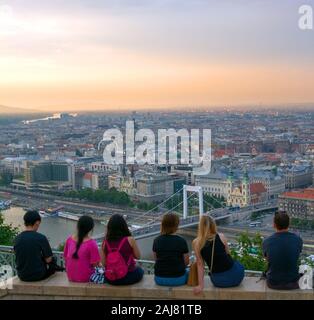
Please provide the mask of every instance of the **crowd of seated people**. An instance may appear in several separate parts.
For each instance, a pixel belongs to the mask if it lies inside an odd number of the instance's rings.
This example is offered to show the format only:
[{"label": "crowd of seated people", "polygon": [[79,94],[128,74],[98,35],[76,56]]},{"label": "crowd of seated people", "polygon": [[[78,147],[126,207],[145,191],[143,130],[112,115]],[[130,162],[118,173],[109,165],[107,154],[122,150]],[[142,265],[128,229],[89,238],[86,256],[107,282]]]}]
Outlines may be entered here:
[{"label": "crowd of seated people", "polygon": [[[103,242],[99,250],[97,243],[92,237],[94,222],[90,216],[82,216],[78,221],[76,231],[66,240],[64,251],[65,271],[70,282],[89,282],[96,269],[102,268],[104,275],[104,282],[113,285],[131,285],[141,281],[144,275],[144,270],[135,262],[142,257],[137,242],[133,237],[123,216],[114,213],[109,220]],[[244,267],[231,257],[226,237],[217,231],[216,222],[209,216],[205,215],[200,218],[197,237],[192,244],[196,259],[198,283],[194,286],[194,294],[200,294],[204,288],[205,264],[209,270],[209,276],[214,286],[223,288],[239,286],[244,278]],[[289,216],[284,212],[277,212],[274,216],[274,223],[275,233],[263,241],[263,252],[269,266],[265,274],[268,287],[275,289],[297,289],[300,276],[298,270],[298,262],[302,248],[302,239],[297,235],[289,231]],[[184,238],[176,234],[179,224],[179,217],[173,213],[167,213],[162,218],[160,235],[154,239],[152,251],[155,260],[154,271],[154,279],[156,284],[162,286],[179,286],[187,284],[189,277],[190,264],[188,244]],[[47,238],[38,232],[42,218],[37,211],[28,211],[24,216],[25,230],[16,237],[14,247],[18,277],[23,281],[39,281],[47,278],[56,272],[64,270],[57,265]]]}]

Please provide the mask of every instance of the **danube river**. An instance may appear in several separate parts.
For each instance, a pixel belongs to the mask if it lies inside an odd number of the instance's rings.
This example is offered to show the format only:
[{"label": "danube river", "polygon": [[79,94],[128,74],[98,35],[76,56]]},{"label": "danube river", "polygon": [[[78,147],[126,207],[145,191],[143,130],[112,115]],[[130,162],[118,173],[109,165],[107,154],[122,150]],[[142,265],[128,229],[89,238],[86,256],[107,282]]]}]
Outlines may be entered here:
[{"label": "danube river", "polygon": [[[43,218],[40,227],[39,232],[45,234],[49,240],[53,248],[57,248],[60,244],[64,243],[67,237],[75,232],[76,226],[76,222],[74,221],[61,218],[57,217],[49,217],[47,218]],[[25,212],[23,208],[17,207],[11,207],[10,209],[2,211],[3,217],[4,215],[5,222],[19,228],[21,230],[23,230],[23,216]],[[147,238],[138,240],[138,244],[141,250],[143,259],[152,259],[152,254],[151,250],[153,242],[153,238]],[[94,234],[102,234],[105,230],[105,226],[98,222],[95,222]],[[191,239],[186,238],[190,246]]]}]

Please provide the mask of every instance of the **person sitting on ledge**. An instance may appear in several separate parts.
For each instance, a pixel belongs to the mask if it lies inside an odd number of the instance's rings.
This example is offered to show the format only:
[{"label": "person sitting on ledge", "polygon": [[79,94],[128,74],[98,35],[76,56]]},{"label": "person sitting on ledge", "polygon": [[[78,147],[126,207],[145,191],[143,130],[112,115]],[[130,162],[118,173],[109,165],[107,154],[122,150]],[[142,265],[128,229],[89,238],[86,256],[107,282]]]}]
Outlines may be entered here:
[{"label": "person sitting on ledge", "polygon": [[135,259],[140,259],[140,251],[135,240],[132,236],[125,219],[120,214],[113,214],[108,222],[106,236],[101,249],[102,263],[105,268],[105,274],[106,282],[112,285],[129,285],[137,283],[143,278],[144,270],[138,266],[137,267]]},{"label": "person sitting on ledge", "polygon": [[287,213],[283,211],[284,212],[277,212],[274,217],[274,227],[276,231],[273,235],[264,240],[263,245],[263,252],[268,264],[268,269],[266,273],[266,279],[268,287],[272,289],[285,290],[298,289],[299,285],[298,283],[300,276],[298,270],[298,262],[300,254],[302,251],[303,241],[299,236],[293,233],[289,232],[290,219]]},{"label": "person sitting on ledge", "polygon": [[186,268],[189,262],[188,247],[187,243],[185,239],[175,234],[178,228],[179,222],[179,218],[176,214],[168,213],[163,216],[161,226],[161,235],[154,240],[153,247],[153,252],[156,262],[154,267],[155,271],[155,283],[162,286],[179,286],[187,284],[188,275],[188,271]]},{"label": "person sitting on ledge", "polygon": [[97,243],[95,240],[91,239],[90,234],[93,230],[94,226],[94,222],[92,218],[88,216],[81,216],[77,224],[77,233],[69,237],[66,242],[64,250],[64,255],[67,275],[70,282],[89,282],[89,280],[94,271],[95,267],[100,265],[101,258],[99,252]]},{"label": "person sitting on ledge", "polygon": [[22,281],[26,281],[28,282],[44,280],[53,274],[57,271],[63,271],[63,269],[57,266],[55,257],[53,257],[53,253],[47,238],[44,235],[37,232],[41,223],[41,218],[39,213],[34,210],[30,210],[25,213],[24,217],[25,231],[21,232],[16,238],[14,242],[14,249],[16,260],[17,275]]},{"label": "person sitting on ledge", "polygon": [[198,236],[193,242],[193,249],[194,249],[197,261],[198,276],[199,284],[194,290],[194,294],[199,294],[204,288],[204,262],[208,265],[209,271],[209,275],[214,286],[222,288],[233,287],[240,285],[244,277],[244,267],[239,262],[232,259],[226,238],[222,233],[218,233],[216,224],[213,218],[203,215],[200,220],[198,230]]}]

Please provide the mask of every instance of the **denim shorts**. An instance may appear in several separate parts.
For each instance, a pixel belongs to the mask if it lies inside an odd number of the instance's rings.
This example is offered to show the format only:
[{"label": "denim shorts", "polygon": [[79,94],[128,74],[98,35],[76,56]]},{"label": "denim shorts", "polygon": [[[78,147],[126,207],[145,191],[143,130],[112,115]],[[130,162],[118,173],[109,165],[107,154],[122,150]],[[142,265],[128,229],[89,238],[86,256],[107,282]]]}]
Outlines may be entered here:
[{"label": "denim shorts", "polygon": [[245,274],[244,269],[244,268],[238,261],[234,261],[232,268],[224,272],[218,273],[214,273],[210,275],[211,280],[214,286],[217,287],[223,288],[234,287],[239,286],[243,279]]},{"label": "denim shorts", "polygon": [[189,273],[189,269],[186,269],[186,271],[184,275],[179,277],[163,277],[155,276],[155,282],[157,285],[164,286],[181,286],[186,284],[188,279]]}]

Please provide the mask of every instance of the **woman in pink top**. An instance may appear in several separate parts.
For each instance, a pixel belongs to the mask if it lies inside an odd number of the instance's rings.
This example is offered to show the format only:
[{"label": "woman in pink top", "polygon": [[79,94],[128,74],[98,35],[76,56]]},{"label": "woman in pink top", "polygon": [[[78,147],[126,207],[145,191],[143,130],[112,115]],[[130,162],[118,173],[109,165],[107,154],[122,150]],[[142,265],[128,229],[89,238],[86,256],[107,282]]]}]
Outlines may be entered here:
[{"label": "woman in pink top", "polygon": [[136,265],[135,259],[140,259],[140,251],[135,240],[132,236],[127,224],[125,220],[122,215],[117,214],[113,214],[109,220],[107,227],[107,232],[103,243],[101,252],[102,258],[102,262],[106,269],[106,262],[107,256],[110,251],[118,251],[124,260],[126,265],[128,266],[128,270],[127,274],[123,278],[112,281],[106,277],[107,282],[112,285],[130,285],[138,282],[142,279],[144,274],[144,270]]},{"label": "woman in pink top", "polygon": [[88,216],[82,216],[79,220],[77,226],[77,235],[73,235],[68,238],[66,242],[64,250],[64,254],[66,270],[69,281],[76,282],[89,282],[90,277],[94,271],[94,267],[100,265],[101,259],[96,241],[90,238],[90,234],[94,227],[94,222],[92,218]]}]

